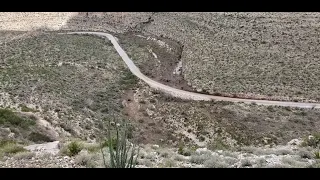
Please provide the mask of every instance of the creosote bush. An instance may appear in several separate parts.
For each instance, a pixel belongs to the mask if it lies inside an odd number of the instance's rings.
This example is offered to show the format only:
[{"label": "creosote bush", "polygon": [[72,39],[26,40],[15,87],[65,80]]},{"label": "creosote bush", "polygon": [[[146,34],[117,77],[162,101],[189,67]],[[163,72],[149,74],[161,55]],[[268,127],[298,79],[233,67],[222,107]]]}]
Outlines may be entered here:
[{"label": "creosote bush", "polygon": [[67,153],[69,156],[74,156],[78,154],[83,148],[82,144],[76,141],[72,141],[69,145],[68,143],[67,150],[68,150]]}]

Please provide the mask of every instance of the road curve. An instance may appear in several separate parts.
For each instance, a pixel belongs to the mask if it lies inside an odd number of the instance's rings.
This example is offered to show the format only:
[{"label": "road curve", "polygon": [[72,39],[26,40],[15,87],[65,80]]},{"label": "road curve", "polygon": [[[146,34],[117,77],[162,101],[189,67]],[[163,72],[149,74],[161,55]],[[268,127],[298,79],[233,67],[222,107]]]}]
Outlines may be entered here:
[{"label": "road curve", "polygon": [[60,34],[76,34],[81,35],[85,34],[96,35],[101,37],[105,37],[109,39],[118,53],[126,64],[127,66],[133,74],[145,82],[151,87],[153,88],[169,94],[175,97],[182,98],[180,99],[198,100],[211,101],[209,100],[225,101],[232,102],[255,103],[259,105],[263,105],[284,106],[288,107],[311,108],[320,108],[320,103],[306,103],[300,102],[278,101],[260,100],[250,99],[246,99],[226,97],[216,96],[197,93],[193,92],[185,91],[168,86],[160,83],[149,78],[140,72],[139,68],[132,61],[118,43],[116,38],[112,35],[107,33],[101,32],[68,32],[66,33],[57,33]]}]

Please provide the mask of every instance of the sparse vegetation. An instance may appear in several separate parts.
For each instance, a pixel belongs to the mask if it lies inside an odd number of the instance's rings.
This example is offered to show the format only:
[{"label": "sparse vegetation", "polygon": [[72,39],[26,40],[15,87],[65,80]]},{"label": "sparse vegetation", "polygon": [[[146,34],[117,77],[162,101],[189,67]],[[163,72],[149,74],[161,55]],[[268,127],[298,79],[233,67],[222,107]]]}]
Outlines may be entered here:
[{"label": "sparse vegetation", "polygon": [[301,142],[301,146],[310,146],[314,148],[319,148],[320,146],[320,133],[316,133],[311,136],[307,137],[306,137],[302,143]]},{"label": "sparse vegetation", "polygon": [[67,148],[67,149],[65,153],[66,153],[66,155],[70,156],[74,156],[78,154],[83,148],[83,146],[80,142],[76,141],[72,141],[66,146]]},{"label": "sparse vegetation", "polygon": [[242,159],[241,162],[241,167],[245,167],[252,166],[252,162],[248,159]]},{"label": "sparse vegetation", "polygon": [[120,75],[124,77],[120,80],[121,88],[123,89],[127,89],[135,87],[133,86],[137,84],[138,80],[138,78],[128,70],[124,72],[123,75]]},{"label": "sparse vegetation", "polygon": [[27,150],[22,147],[22,146],[18,144],[14,141],[8,140],[0,140],[0,159],[5,155],[13,155],[17,153],[27,151]]},{"label": "sparse vegetation", "polygon": [[230,148],[226,143],[225,144],[221,138],[217,138],[213,140],[208,144],[208,148],[211,150],[226,150]]},{"label": "sparse vegetation", "polygon": [[28,128],[30,126],[35,125],[35,121],[27,118],[23,118],[19,116],[14,112],[8,109],[1,109],[0,107],[0,125],[17,126],[15,127]]},{"label": "sparse vegetation", "polygon": [[[5,63],[1,65],[0,78],[0,89],[9,94],[8,98],[18,97],[17,102],[18,110],[25,112],[37,112],[52,121],[53,115],[49,112],[54,111],[59,119],[59,124],[68,132],[73,136],[82,137],[94,136],[106,129],[100,128],[99,123],[93,122],[93,119],[102,119],[112,113],[116,116],[122,118],[123,116],[123,107],[119,101],[125,90],[129,88],[134,88],[138,80],[127,68],[113,47],[106,44],[104,39],[92,36],[58,35],[55,33],[45,33],[41,31],[21,40],[13,40],[5,44],[0,44],[0,59]],[[3,119],[2,114],[11,116],[15,114],[21,116],[16,113],[6,113],[10,110],[1,110],[0,115],[0,124],[19,126],[26,128],[36,123],[30,117],[12,118]],[[31,96],[34,97],[32,106],[28,100]],[[77,127],[73,125],[81,122],[84,126]],[[41,141],[49,141],[44,137],[40,137]],[[138,58],[137,62],[142,62],[145,60]],[[32,134],[31,142],[33,137],[38,138]],[[83,91],[88,92],[83,95]],[[87,128],[89,123],[91,128]],[[96,131],[91,131],[92,127]]]},{"label": "sparse vegetation", "polygon": [[191,156],[192,152],[191,150],[187,148],[182,145],[180,145],[178,149],[178,154],[185,156]]},{"label": "sparse vegetation", "polygon": [[312,159],[313,158],[313,154],[311,152],[304,150],[303,150],[299,151],[298,155],[299,154],[301,158],[308,159]]},{"label": "sparse vegetation", "polygon": [[[58,156],[63,161],[69,161],[73,166],[100,167],[103,162],[105,167],[120,168],[133,168],[137,165],[144,165],[148,167],[174,167],[181,166],[218,168],[223,167],[309,167],[319,167],[319,150],[320,144],[319,121],[320,111],[316,108],[310,109],[270,106],[259,106],[255,103],[249,104],[212,101],[207,102],[201,101],[183,100],[149,88],[128,70],[112,46],[110,41],[92,36],[59,35],[41,30],[24,39],[2,43],[3,37],[0,37],[0,88],[5,94],[0,93],[0,137],[18,139],[19,141],[0,140],[0,167],[4,166],[1,157],[10,156],[5,166],[12,161],[20,161],[27,162],[39,155],[25,150],[20,143],[32,141],[36,143],[48,142],[53,140],[52,134],[58,134],[58,139],[66,137],[86,139],[91,142],[107,135],[107,139],[99,145],[78,140],[74,140],[64,146]],[[154,13],[147,22],[138,25],[147,38],[133,38],[136,34],[118,34],[119,41],[129,55],[147,76],[180,88],[189,90],[193,88],[202,93],[212,93],[216,95],[248,98],[253,97],[264,99],[283,99],[297,102],[303,100],[320,100],[319,91],[320,83],[313,80],[319,75],[317,59],[318,52],[314,22],[315,14],[306,13],[293,15],[268,13],[211,13],[205,15],[201,13]],[[104,118],[112,116],[116,119],[131,118],[133,125],[117,123],[105,125]],[[296,146],[298,150],[284,146],[289,140],[307,136],[300,147]],[[172,75],[172,70],[180,59],[183,66],[182,75]],[[131,142],[147,142],[143,154],[139,154],[140,148]],[[56,155],[51,155],[43,159],[50,162]],[[95,21],[102,19],[96,15],[91,15]],[[286,26],[272,26],[285,22]],[[297,25],[291,22],[302,19]],[[90,21],[88,13],[84,22]],[[148,146],[151,144],[160,144],[161,146]],[[31,112],[33,113],[20,113],[14,111]],[[129,27],[135,27],[136,23],[132,23]],[[98,25],[93,29],[99,29],[102,25]],[[71,20],[64,26],[69,27]],[[307,22],[311,27],[305,28]],[[199,43],[202,48],[196,48]],[[251,146],[242,149],[244,145]]]},{"label": "sparse vegetation", "polygon": [[[154,22],[145,27],[144,30],[153,34],[165,36],[180,42],[185,46],[182,55],[184,78],[198,89],[204,89],[211,93],[217,93],[247,97],[251,96],[255,97],[259,94],[266,98],[301,100],[303,98],[315,100],[319,99],[319,93],[320,82],[313,77],[319,77],[319,60],[312,57],[318,56],[317,39],[319,36],[317,32],[318,27],[312,22],[320,16],[316,13],[302,13],[258,12],[254,13],[250,12],[237,13],[231,12],[219,12],[205,13],[197,12],[189,13],[173,12],[171,13],[157,13],[152,18]],[[285,22],[286,26],[277,26]],[[308,68],[304,68],[307,64]]]},{"label": "sparse vegetation", "polygon": [[19,160],[26,159],[30,159],[35,156],[35,153],[34,152],[22,151],[17,153],[13,156],[14,159]]},{"label": "sparse vegetation", "polygon": [[320,159],[320,151],[318,150],[314,152],[314,158],[316,159]]},{"label": "sparse vegetation", "polygon": [[210,152],[206,152],[208,153],[195,153],[191,155],[190,162],[198,164],[202,164],[207,160],[211,158],[212,156]]},{"label": "sparse vegetation", "polygon": [[99,158],[96,154],[80,153],[82,154],[78,154],[75,158],[75,162],[76,164],[84,166],[90,168],[96,168],[94,167],[98,166],[98,162],[96,162],[100,159]]},{"label": "sparse vegetation", "polygon": [[24,112],[37,112],[37,110],[30,108],[23,104],[20,104],[21,111]]},{"label": "sparse vegetation", "polygon": [[42,134],[38,132],[31,132],[28,137],[28,139],[34,142],[38,143],[51,142],[52,140],[51,138],[44,134]]},{"label": "sparse vegetation", "polygon": [[166,159],[163,163],[158,166],[161,168],[171,168],[176,166],[176,163],[172,160],[170,159]]}]

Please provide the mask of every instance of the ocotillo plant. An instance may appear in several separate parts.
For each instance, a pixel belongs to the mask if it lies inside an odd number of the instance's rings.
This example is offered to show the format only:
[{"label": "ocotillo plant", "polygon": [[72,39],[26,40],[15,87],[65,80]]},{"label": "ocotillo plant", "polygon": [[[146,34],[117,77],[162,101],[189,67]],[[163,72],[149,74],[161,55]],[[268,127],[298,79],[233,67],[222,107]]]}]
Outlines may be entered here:
[{"label": "ocotillo plant", "polygon": [[[114,138],[112,137],[111,128],[111,123],[109,120],[108,129],[108,133],[107,142],[108,148],[110,155],[110,167],[113,168],[134,168],[136,164],[138,155],[139,155],[139,147],[137,151],[136,149],[136,145],[129,143],[128,144],[127,135],[128,130],[127,128],[127,124],[125,123],[114,125],[115,127],[116,133],[116,137]],[[107,162],[106,164],[105,156],[102,150],[103,146],[101,146],[101,151],[103,156],[104,162],[105,167],[107,167]],[[137,156],[134,158],[135,154]]]}]

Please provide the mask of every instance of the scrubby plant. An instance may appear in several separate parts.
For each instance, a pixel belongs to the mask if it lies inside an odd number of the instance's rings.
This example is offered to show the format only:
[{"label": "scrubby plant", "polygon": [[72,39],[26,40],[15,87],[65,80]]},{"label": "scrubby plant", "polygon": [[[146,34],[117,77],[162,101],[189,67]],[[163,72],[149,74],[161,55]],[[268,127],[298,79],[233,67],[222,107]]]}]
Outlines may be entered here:
[{"label": "scrubby plant", "polygon": [[302,141],[301,146],[308,146],[316,148],[320,146],[320,133],[316,133],[314,134],[310,137],[305,138],[303,142]]},{"label": "scrubby plant", "polygon": [[35,110],[31,108],[30,108],[27,106],[23,104],[20,104],[19,107],[20,107],[22,112],[37,112],[37,110]]},{"label": "scrubby plant", "polygon": [[213,150],[226,150],[230,148],[230,146],[224,142],[221,138],[218,138],[214,139],[212,142],[211,140],[208,146],[208,149]]},{"label": "scrubby plant", "polygon": [[178,154],[185,156],[191,156],[191,152],[192,154],[191,150],[188,149],[183,146],[185,145],[180,144],[178,150]]},{"label": "scrubby plant", "polygon": [[[135,144],[128,143],[128,142],[127,138],[128,134],[127,124],[123,122],[121,125],[119,124],[114,125],[115,129],[115,137],[114,139],[111,132],[112,130],[112,126],[110,121],[108,121],[108,126],[107,141],[108,149],[110,156],[110,167],[113,168],[134,168],[136,164],[139,153],[140,148],[137,149]],[[106,161],[105,154],[103,151],[103,147],[101,147],[101,151],[103,158],[105,167],[108,167]],[[115,140],[115,144],[113,143]],[[135,158],[133,157],[136,156]]]},{"label": "scrubby plant", "polygon": [[99,158],[98,154],[95,154],[83,153],[82,152],[76,156],[75,159],[75,163],[79,165],[81,165],[87,167],[93,167],[91,168],[97,167]]},{"label": "scrubby plant", "polygon": [[176,165],[175,161],[174,161],[170,159],[165,159],[167,160],[163,160],[165,161],[161,164],[160,165],[161,168],[164,168],[175,167]]},{"label": "scrubby plant", "polygon": [[0,140],[0,158],[4,155],[12,155],[16,154],[20,152],[24,152],[28,150],[25,149],[20,145],[13,141],[9,140]]},{"label": "scrubby plant", "polygon": [[312,159],[313,156],[312,153],[309,152],[304,150],[300,150],[302,151],[298,151],[300,152],[298,153],[301,158],[308,159]]},{"label": "scrubby plant", "polygon": [[314,155],[315,159],[320,159],[320,151],[318,150],[319,151],[315,151],[314,153],[315,157]]},{"label": "scrubby plant", "polygon": [[9,109],[1,109],[0,107],[0,125],[4,124],[5,125],[10,125],[17,126],[22,128],[26,128],[32,125],[35,125],[35,121],[30,119],[24,118],[23,118],[19,116],[14,112]]},{"label": "scrubby plant", "polygon": [[252,166],[252,162],[248,159],[242,159],[241,162],[241,167],[245,167]]},{"label": "scrubby plant", "polygon": [[204,161],[204,166],[208,168],[227,168],[228,166],[228,164],[226,162],[222,161],[222,159],[217,155],[213,155],[215,156],[212,156],[208,159]]},{"label": "scrubby plant", "polygon": [[35,153],[34,152],[22,151],[24,152],[19,152],[12,157],[17,160],[26,159],[30,159],[35,156]]},{"label": "scrubby plant", "polygon": [[191,155],[190,161],[193,163],[199,164],[203,164],[204,162],[212,157],[211,153],[205,153],[201,154],[199,153],[195,153]]},{"label": "scrubby plant", "polygon": [[74,156],[78,154],[83,148],[82,144],[77,141],[72,141],[72,142],[68,144],[67,149],[67,154],[70,156]]}]

